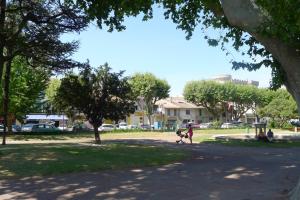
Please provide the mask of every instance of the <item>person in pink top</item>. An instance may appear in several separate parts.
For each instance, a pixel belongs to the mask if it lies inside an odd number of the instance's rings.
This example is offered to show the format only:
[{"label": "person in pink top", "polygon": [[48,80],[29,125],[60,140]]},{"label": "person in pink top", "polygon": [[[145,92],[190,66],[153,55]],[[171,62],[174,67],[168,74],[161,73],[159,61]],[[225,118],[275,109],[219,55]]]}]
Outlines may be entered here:
[{"label": "person in pink top", "polygon": [[193,133],[192,126],[190,123],[188,126],[188,131],[187,132],[190,142],[191,145],[192,143],[192,139]]}]

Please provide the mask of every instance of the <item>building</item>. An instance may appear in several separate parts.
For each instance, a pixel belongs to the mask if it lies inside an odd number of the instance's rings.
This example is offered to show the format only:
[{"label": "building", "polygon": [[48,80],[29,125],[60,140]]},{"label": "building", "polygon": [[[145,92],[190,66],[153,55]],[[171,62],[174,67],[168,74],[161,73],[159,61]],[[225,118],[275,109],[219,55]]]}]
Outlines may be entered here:
[{"label": "building", "polygon": [[187,123],[189,122],[200,123],[201,119],[200,118],[201,111],[200,113],[200,107],[199,107],[194,104],[188,102],[182,97],[171,97],[161,100],[159,100],[156,104],[158,108],[157,112],[155,117],[156,121],[163,121],[166,125],[171,126],[173,126]]},{"label": "building", "polygon": [[220,75],[213,77],[211,80],[221,83],[226,83],[230,82],[236,84],[248,85],[252,85],[258,87],[259,85],[259,81],[247,80],[233,79],[231,75]]},{"label": "building", "polygon": [[224,122],[229,121],[231,121],[232,117],[231,113],[230,112],[222,113],[218,116],[218,119],[214,119],[213,115],[205,108],[186,101],[183,97],[171,97],[161,100],[159,100],[156,104],[158,108],[157,110],[158,110],[154,116],[154,121],[162,121],[167,125],[171,126],[185,124],[189,122],[195,123],[197,124],[211,122],[215,120],[219,120]]},{"label": "building", "polygon": [[30,115],[26,115],[26,119],[24,121],[26,124],[31,123],[55,123],[53,124],[57,127],[65,127],[67,126],[68,118],[66,115],[56,115],[38,114],[28,114]]},{"label": "building", "polygon": [[[148,117],[146,116],[145,107],[145,103],[143,99],[144,98],[138,98],[138,99],[135,104],[135,111],[134,113],[129,115],[126,119],[127,124],[130,125],[134,125],[139,127],[141,125],[146,124],[150,124]],[[153,116],[152,118],[152,124],[153,122]]]}]

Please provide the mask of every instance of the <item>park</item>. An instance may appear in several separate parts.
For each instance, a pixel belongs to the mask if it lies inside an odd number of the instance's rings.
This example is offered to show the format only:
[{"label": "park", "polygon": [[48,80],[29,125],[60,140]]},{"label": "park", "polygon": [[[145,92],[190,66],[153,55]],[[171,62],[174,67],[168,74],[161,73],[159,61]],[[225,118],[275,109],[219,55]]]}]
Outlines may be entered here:
[{"label": "park", "polygon": [[0,199],[216,199],[242,199],[246,200],[300,199],[299,153],[300,147],[300,81],[299,2],[295,0],[223,0],[219,1],[203,0],[174,1],[162,0],[132,1],[53,0],[31,1],[0,0],[0,75],[1,79],[0,112],[0,134],[2,141],[0,148]]}]

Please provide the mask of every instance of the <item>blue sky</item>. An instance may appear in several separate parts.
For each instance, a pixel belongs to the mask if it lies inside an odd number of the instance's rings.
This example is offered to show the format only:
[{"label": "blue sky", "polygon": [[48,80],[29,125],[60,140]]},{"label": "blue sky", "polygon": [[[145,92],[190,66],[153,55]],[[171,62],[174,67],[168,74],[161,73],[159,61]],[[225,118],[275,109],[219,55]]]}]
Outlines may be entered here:
[{"label": "blue sky", "polygon": [[[260,82],[260,87],[268,87],[270,79],[270,70],[265,68],[254,72],[250,72],[242,70],[235,71],[231,69],[231,60],[248,60],[248,58],[242,56],[229,46],[228,51],[232,54],[228,56],[218,47],[210,47],[203,38],[203,34],[200,29],[195,31],[193,37],[189,40],[185,40],[185,34],[183,31],[176,29],[176,25],[171,22],[164,19],[160,9],[156,9],[152,20],[143,23],[140,17],[126,19],[125,24],[127,28],[126,31],[109,33],[104,29],[100,30],[95,25],[91,25],[88,29],[79,35],[77,34],[68,35],[66,40],[80,40],[80,46],[79,51],[73,55],[74,59],[81,61],[85,61],[89,59],[91,65],[95,67],[107,62],[114,71],[126,70],[126,75],[131,75],[137,72],[150,72],[160,78],[167,80],[171,87],[171,96],[181,95],[184,87],[187,81],[194,80],[208,79],[221,74],[231,74],[233,78],[247,80],[255,80]],[[215,31],[210,30],[207,34],[218,34],[219,30]]]}]

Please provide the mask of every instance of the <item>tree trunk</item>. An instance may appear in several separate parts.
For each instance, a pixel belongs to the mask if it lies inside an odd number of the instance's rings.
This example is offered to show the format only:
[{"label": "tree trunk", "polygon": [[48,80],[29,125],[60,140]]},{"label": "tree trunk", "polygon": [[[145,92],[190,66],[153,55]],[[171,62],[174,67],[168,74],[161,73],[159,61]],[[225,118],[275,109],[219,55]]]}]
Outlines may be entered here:
[{"label": "tree trunk", "polygon": [[3,86],[4,84],[3,93],[3,107],[4,123],[4,127],[3,136],[2,145],[5,145],[6,143],[6,136],[8,124],[8,118],[9,100],[9,86],[10,80],[11,66],[11,62],[13,61],[9,60],[11,61],[7,61],[5,65],[5,73]]},{"label": "tree trunk", "polygon": [[98,144],[102,144],[101,143],[100,135],[98,130],[98,126],[93,125],[95,138],[95,142]]},{"label": "tree trunk", "polygon": [[6,0],[0,0],[0,80],[2,80],[3,71],[4,67],[4,50],[5,36],[3,30],[4,30],[4,26],[6,11]]},{"label": "tree trunk", "polygon": [[261,34],[257,33],[257,29],[262,25],[265,18],[266,18],[266,14],[262,12],[253,0],[221,0],[223,10],[226,17],[231,25],[239,27],[243,30],[247,32],[254,37],[266,48],[281,65],[286,77],[285,85],[289,91],[296,101],[298,107],[298,111],[300,114],[300,56],[296,49],[289,46],[283,42],[276,38],[272,38],[263,36]]},{"label": "tree trunk", "polygon": [[148,113],[147,117],[149,121],[150,126],[150,130],[152,130],[151,124],[152,125],[151,119],[151,115],[149,114]]}]

